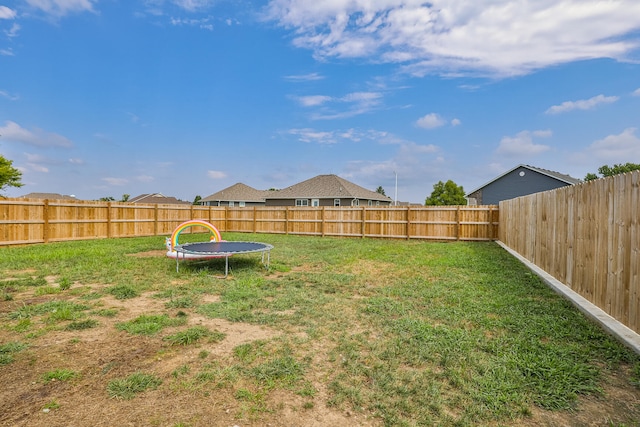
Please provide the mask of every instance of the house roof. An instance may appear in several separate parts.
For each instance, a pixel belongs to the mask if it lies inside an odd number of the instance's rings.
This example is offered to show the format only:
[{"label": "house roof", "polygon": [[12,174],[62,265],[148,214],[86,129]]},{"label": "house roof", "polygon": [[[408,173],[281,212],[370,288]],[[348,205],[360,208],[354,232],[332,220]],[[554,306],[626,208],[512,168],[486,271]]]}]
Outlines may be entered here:
[{"label": "house roof", "polygon": [[233,201],[256,202],[264,202],[266,193],[268,193],[268,190],[258,190],[242,183],[237,183],[204,198],[199,202],[222,201]]},{"label": "house roof", "polygon": [[520,164],[515,167],[505,172],[497,177],[477,188],[471,191],[467,192],[467,196],[476,192],[482,189],[492,183],[507,175],[515,170],[519,168],[525,168],[538,173],[548,176],[557,180],[565,183],[569,185],[573,185],[582,182],[580,179],[577,179],[565,174],[545,169],[523,164]]},{"label": "house roof", "polygon": [[57,193],[43,193],[33,192],[25,195],[21,196],[21,198],[46,199],[55,200],[79,200],[75,196],[69,195],[64,195]]},{"label": "house roof", "polygon": [[320,199],[335,198],[367,199],[380,201],[391,202],[390,198],[374,191],[368,190],[351,182],[332,174],[333,175],[320,175],[283,189],[269,192],[265,198],[270,199],[319,198]]},{"label": "house roof", "polygon": [[161,204],[181,204],[190,205],[191,203],[187,201],[183,201],[170,196],[165,196],[160,193],[153,193],[151,194],[142,194],[134,197],[127,200],[128,203],[138,203]]}]

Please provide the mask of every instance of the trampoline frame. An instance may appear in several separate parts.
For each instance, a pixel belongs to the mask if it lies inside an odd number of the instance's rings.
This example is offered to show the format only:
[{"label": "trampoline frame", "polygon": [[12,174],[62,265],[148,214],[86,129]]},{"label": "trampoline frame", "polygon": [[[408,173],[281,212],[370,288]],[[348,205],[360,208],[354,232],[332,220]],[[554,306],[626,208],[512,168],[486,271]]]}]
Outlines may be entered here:
[{"label": "trampoline frame", "polygon": [[[176,272],[179,271],[180,254],[182,254],[182,260],[195,260],[192,258],[186,258],[186,254],[202,256],[205,259],[214,257],[225,258],[225,279],[228,275],[229,265],[229,258],[233,255],[253,253],[261,252],[261,261],[264,267],[269,271],[270,256],[270,252],[274,245],[258,242],[232,241],[221,241],[219,242],[203,242],[187,243],[175,246],[174,249],[176,252]],[[214,247],[220,249],[224,249],[224,246],[232,246],[239,244],[261,245],[259,247],[245,250],[222,250],[210,251],[199,249],[196,248],[201,248]],[[265,260],[265,253],[266,255],[266,263]]]}]

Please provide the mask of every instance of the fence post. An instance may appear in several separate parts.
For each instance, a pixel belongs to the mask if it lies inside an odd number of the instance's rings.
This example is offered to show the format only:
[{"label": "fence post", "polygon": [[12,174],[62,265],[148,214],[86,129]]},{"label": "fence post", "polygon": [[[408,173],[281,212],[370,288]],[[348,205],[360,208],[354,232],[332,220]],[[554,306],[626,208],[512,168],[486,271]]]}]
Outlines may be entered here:
[{"label": "fence post", "polygon": [[43,206],[43,221],[44,219],[43,228],[43,239],[44,243],[48,243],[49,239],[50,232],[49,227],[49,200],[45,198]]},{"label": "fence post", "polygon": [[411,209],[410,205],[407,205],[406,218],[406,232],[407,240],[410,240],[411,234],[410,236],[411,222]]},{"label": "fence post", "polygon": [[154,211],[154,236],[157,236],[158,234],[159,227],[158,220],[158,204],[155,204]]},{"label": "fence post", "polygon": [[366,208],[367,207],[363,206],[361,211],[362,217],[362,231],[361,229],[362,238],[366,237],[365,236],[366,230]]},{"label": "fence post", "polygon": [[456,211],[456,240],[460,240],[460,227],[461,229],[460,220],[460,207],[458,204]]},{"label": "fence post", "polygon": [[324,205],[321,209],[321,236],[324,237],[325,235],[325,209]]},{"label": "fence post", "polygon": [[112,234],[111,231],[112,209],[111,202],[107,202],[107,238],[110,238]]},{"label": "fence post", "polygon": [[257,231],[257,208],[255,205],[253,208],[253,233],[256,233]]},{"label": "fence post", "polygon": [[289,208],[288,205],[285,209],[285,234],[289,235]]}]

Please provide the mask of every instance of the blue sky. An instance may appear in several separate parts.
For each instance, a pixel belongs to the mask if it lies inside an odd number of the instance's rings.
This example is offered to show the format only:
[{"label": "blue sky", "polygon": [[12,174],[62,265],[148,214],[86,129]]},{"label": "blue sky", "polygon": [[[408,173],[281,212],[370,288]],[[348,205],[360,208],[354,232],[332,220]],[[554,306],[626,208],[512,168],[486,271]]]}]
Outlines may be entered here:
[{"label": "blue sky", "polygon": [[31,192],[56,192],[88,199],[157,192],[191,201],[197,195],[204,197],[240,181],[257,189],[282,188],[321,174],[335,174],[374,191],[380,185],[389,196],[398,200],[423,203],[437,181],[450,179],[470,191],[521,163],[582,177],[604,164],[640,162],[640,0],[433,0],[428,3],[415,0],[0,0],[0,152],[22,171],[24,187],[4,191],[11,198]]}]

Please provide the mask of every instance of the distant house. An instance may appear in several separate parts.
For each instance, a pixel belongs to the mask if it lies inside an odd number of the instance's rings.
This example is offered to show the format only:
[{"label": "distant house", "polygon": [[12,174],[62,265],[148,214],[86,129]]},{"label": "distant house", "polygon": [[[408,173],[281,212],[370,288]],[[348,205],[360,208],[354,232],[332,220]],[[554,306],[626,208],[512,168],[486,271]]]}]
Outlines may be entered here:
[{"label": "distant house", "polygon": [[191,202],[179,200],[174,197],[166,196],[160,193],[154,193],[150,194],[142,194],[127,200],[128,203],[139,204],[176,204],[191,205]]},{"label": "distant house", "polygon": [[364,188],[335,175],[321,175],[280,190],[267,192],[265,196],[265,206],[357,206],[390,205],[392,202],[391,198],[376,192]]},{"label": "distant house", "polygon": [[567,175],[552,171],[527,165],[520,164],[478,188],[470,192],[466,195],[470,205],[484,205],[497,204],[502,201],[539,192],[551,190],[562,187],[576,184],[582,181]]},{"label": "distant house", "polygon": [[34,192],[21,196],[21,198],[39,199],[60,200],[72,200],[77,201],[78,199],[73,195],[64,195],[56,193],[43,193]]},{"label": "distant house", "polygon": [[255,189],[247,185],[240,183],[236,183],[236,184],[203,198],[199,202],[200,204],[208,206],[223,206],[236,207],[259,206],[265,206],[265,195],[269,191],[259,190]]}]

